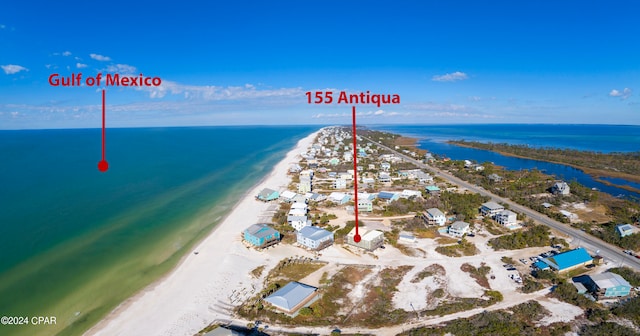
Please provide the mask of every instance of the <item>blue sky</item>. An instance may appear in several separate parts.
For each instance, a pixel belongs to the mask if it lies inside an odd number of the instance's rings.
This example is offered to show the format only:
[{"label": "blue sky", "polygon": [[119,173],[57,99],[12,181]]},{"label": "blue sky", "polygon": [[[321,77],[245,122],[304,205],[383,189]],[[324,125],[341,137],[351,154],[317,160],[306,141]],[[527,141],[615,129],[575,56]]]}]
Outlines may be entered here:
[{"label": "blue sky", "polygon": [[164,81],[160,88],[107,88],[107,123],[111,127],[264,124],[345,124],[350,122],[350,105],[308,105],[304,92],[322,90],[400,94],[401,105],[358,105],[360,124],[553,123],[577,123],[640,124],[640,27],[637,23],[640,5],[633,1],[493,1],[489,2],[463,1],[233,1],[171,2],[95,1],[58,2],[11,1],[0,12],[0,129],[100,127],[101,87],[51,87],[48,83],[49,74],[95,76],[98,72],[158,76]]}]

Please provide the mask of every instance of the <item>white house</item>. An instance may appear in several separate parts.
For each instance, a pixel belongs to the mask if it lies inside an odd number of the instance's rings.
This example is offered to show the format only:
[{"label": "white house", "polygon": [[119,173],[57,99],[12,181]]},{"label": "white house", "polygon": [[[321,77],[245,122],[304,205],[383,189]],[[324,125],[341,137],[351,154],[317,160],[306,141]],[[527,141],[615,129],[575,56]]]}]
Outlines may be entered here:
[{"label": "white house", "polygon": [[482,204],[480,210],[483,216],[484,215],[488,215],[492,217],[494,216],[505,209],[503,206],[495,202],[491,201]]},{"label": "white house", "polygon": [[342,178],[339,178],[334,181],[333,182],[333,188],[336,189],[345,189],[347,186],[347,182],[346,180]]},{"label": "white house", "polygon": [[368,230],[364,227],[359,227],[359,234],[361,238],[360,242],[354,242],[355,232],[355,227],[347,234],[346,239],[347,244],[362,248],[367,250],[372,251],[383,245],[384,237],[383,232],[376,230]]},{"label": "white house", "polygon": [[384,171],[388,171],[391,167],[390,163],[386,162],[382,162],[380,165],[380,169]]},{"label": "white house", "polygon": [[297,238],[297,242],[307,248],[314,250],[319,250],[324,248],[333,244],[334,238],[334,234],[331,232],[324,229],[312,226],[307,226],[299,230],[296,234]]},{"label": "white house", "polygon": [[561,182],[557,182],[553,185],[551,189],[552,193],[556,194],[565,195],[569,195],[570,193],[570,188],[566,182],[562,181]]},{"label": "white house", "polygon": [[448,231],[450,235],[457,237],[461,237],[468,232],[469,228],[469,223],[461,221],[456,221],[449,227]]},{"label": "white house", "polygon": [[280,200],[284,202],[290,202],[294,199],[297,194],[294,192],[288,190],[284,190],[280,195]]},{"label": "white house", "polygon": [[420,191],[414,190],[403,190],[401,194],[400,195],[401,198],[407,198],[407,199],[411,197],[422,197],[422,193]]},{"label": "white house", "polygon": [[330,201],[338,204],[342,204],[346,203],[351,199],[350,195],[340,192],[333,192],[329,195],[328,200]]},{"label": "white house", "polygon": [[371,200],[367,199],[358,199],[358,211],[361,212],[372,212],[373,208],[373,205]]},{"label": "white house", "polygon": [[423,215],[423,220],[429,224],[443,226],[446,222],[446,218],[443,212],[436,208],[431,208],[426,210],[426,211]]},{"label": "white house", "polygon": [[311,177],[305,176],[301,176],[300,179],[300,181],[298,185],[298,192],[300,193],[304,193],[311,192],[312,190],[312,188]]},{"label": "white house", "polygon": [[515,225],[517,222],[517,214],[509,210],[504,210],[495,215],[495,220],[500,224],[504,226],[508,226]]},{"label": "white house", "polygon": [[297,231],[299,231],[304,228],[312,225],[312,221],[306,218],[308,217],[304,216],[301,216],[302,218],[298,220],[294,220],[290,222],[290,225]]},{"label": "white house", "polygon": [[384,183],[391,182],[391,178],[389,174],[385,172],[380,172],[378,177],[378,181],[382,183]]}]

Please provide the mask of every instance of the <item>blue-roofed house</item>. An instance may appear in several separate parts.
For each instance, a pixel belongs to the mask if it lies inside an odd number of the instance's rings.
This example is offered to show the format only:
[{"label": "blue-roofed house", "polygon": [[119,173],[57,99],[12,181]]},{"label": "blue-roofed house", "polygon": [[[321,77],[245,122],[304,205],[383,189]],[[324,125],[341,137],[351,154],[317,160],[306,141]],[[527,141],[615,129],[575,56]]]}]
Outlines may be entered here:
[{"label": "blue-roofed house", "polygon": [[391,202],[399,199],[400,197],[400,193],[397,193],[382,191],[377,194],[377,198],[386,201],[387,203],[391,203]]},{"label": "blue-roofed house", "polygon": [[439,194],[441,190],[440,189],[438,186],[433,185],[429,185],[425,187],[425,191],[430,194]]},{"label": "blue-roofed house", "polygon": [[266,202],[278,199],[280,195],[279,192],[268,188],[265,188],[255,197],[259,200]]},{"label": "blue-roofed house", "polygon": [[312,286],[297,282],[289,282],[288,284],[266,298],[264,300],[276,308],[290,315],[296,314],[299,309],[303,307],[315,297],[317,293],[317,288]]},{"label": "blue-roofed house", "polygon": [[621,224],[616,226],[616,230],[620,236],[621,237],[623,237],[631,235],[635,233],[639,230],[632,225],[630,224]]},{"label": "blue-roofed house", "polygon": [[576,268],[581,266],[585,266],[593,263],[593,259],[585,249],[581,247],[576,249],[558,254],[552,257],[546,258],[542,258],[542,261],[548,265],[553,269],[560,272],[568,271]]},{"label": "blue-roofed house", "polygon": [[334,234],[331,232],[321,228],[313,226],[306,226],[297,232],[297,242],[307,248],[314,250],[320,250],[333,244],[334,238]]},{"label": "blue-roofed house", "polygon": [[260,223],[252,225],[244,231],[244,240],[256,247],[260,248],[264,248],[278,243],[280,239],[280,233],[268,225],[269,224]]}]

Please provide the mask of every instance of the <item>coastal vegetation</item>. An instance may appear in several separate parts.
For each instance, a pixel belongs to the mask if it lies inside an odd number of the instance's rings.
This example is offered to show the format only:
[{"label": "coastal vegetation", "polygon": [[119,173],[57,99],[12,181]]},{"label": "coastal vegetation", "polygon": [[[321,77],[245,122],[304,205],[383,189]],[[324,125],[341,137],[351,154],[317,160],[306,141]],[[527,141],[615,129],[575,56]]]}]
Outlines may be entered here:
[{"label": "coastal vegetation", "polygon": [[548,227],[541,225],[536,225],[524,230],[493,238],[488,243],[496,250],[510,250],[521,249],[529,247],[533,247],[552,246],[552,239],[549,237],[550,231]]},{"label": "coastal vegetation", "polygon": [[440,246],[436,247],[435,251],[441,254],[452,257],[472,256],[477,254],[478,250],[474,244],[463,238],[457,243],[452,245]]},{"label": "coastal vegetation", "polygon": [[465,272],[469,273],[472,278],[474,278],[477,283],[481,286],[487,289],[490,289],[490,286],[487,277],[491,269],[489,266],[484,263],[482,263],[480,267],[477,268],[472,265],[468,263],[465,263],[461,265],[460,269]]},{"label": "coastal vegetation", "polygon": [[484,143],[460,140],[458,141],[450,141],[452,144],[497,152],[501,154],[570,165],[596,177],[605,176],[616,177],[626,179],[633,181],[640,182],[640,151],[627,153],[618,153],[620,152],[607,153],[547,147],[541,148],[532,147],[527,145],[515,145],[503,143]]}]

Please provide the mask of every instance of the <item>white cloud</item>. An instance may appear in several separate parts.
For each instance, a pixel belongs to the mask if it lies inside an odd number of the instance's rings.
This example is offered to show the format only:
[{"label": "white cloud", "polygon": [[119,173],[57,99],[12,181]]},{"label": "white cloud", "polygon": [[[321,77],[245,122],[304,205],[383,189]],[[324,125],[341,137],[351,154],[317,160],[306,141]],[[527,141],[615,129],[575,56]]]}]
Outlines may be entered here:
[{"label": "white cloud", "polygon": [[619,90],[614,89],[610,91],[609,96],[614,97],[619,97],[623,100],[624,100],[628,98],[632,95],[632,90],[629,88],[625,88],[621,91],[617,91]]},{"label": "white cloud", "polygon": [[[386,117],[401,116],[405,117],[410,115],[410,113],[389,112],[382,110],[375,110],[377,111],[356,112],[356,118],[367,118]],[[331,114],[319,113],[312,116],[312,118],[316,119],[337,118],[345,118],[353,115],[349,113],[335,113]]]},{"label": "white cloud", "polygon": [[109,65],[106,70],[109,72],[123,74],[132,74],[137,72],[137,71],[136,67],[130,65],[122,64],[116,64],[114,65]]},{"label": "white cloud", "polygon": [[86,68],[87,66],[87,64],[79,63],[77,63],[76,66],[78,68]]},{"label": "white cloud", "polygon": [[65,51],[61,54],[64,56],[69,56],[73,54],[69,51]]},{"label": "white cloud", "polygon": [[451,82],[455,81],[468,79],[468,78],[467,74],[462,72],[456,71],[457,72],[440,75],[434,75],[432,78],[433,81],[446,82]]},{"label": "white cloud", "polygon": [[4,29],[7,27],[3,24],[0,24],[0,29]]},{"label": "white cloud", "polygon": [[233,100],[267,98],[300,97],[304,95],[304,91],[300,88],[259,89],[252,85],[221,87],[223,86],[204,86],[186,85],[166,80],[163,80],[161,85],[157,87],[138,87],[139,90],[148,91],[151,98],[162,98],[168,95],[181,95],[185,98],[192,100],[199,99],[206,101]]},{"label": "white cloud", "polygon": [[110,61],[111,59],[110,57],[97,54],[92,53],[91,55],[90,53],[90,57],[95,60],[102,61]]},{"label": "white cloud", "polygon": [[21,71],[28,71],[28,69],[22,66],[18,65],[8,64],[9,65],[4,65],[0,66],[6,74],[13,74],[17,73]]}]

